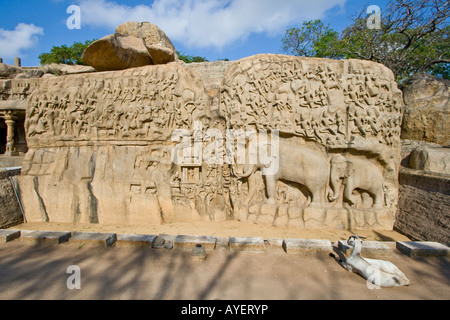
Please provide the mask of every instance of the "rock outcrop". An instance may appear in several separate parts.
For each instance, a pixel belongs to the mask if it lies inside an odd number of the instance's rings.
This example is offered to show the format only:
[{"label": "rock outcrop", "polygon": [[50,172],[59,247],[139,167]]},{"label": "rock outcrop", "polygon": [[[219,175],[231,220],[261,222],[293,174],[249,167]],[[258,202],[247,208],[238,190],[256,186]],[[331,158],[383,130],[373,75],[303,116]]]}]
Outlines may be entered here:
[{"label": "rock outcrop", "polygon": [[0,79],[24,79],[41,78],[44,73],[43,69],[37,68],[24,68],[10,65],[2,63],[0,63]]},{"label": "rock outcrop", "polygon": [[45,74],[62,75],[67,75],[84,73],[88,73],[95,72],[95,70],[93,67],[82,65],[75,65],[59,64],[55,64],[54,63],[47,65],[43,66],[43,71],[44,69]]},{"label": "rock outcrop", "polygon": [[135,22],[131,21],[119,25],[116,29],[116,33],[104,37],[92,43],[84,52],[82,58],[84,62],[93,67],[98,71],[105,71],[120,70],[150,65],[166,64],[177,60],[177,56],[176,51],[172,43],[165,33],[156,26],[148,22]]},{"label": "rock outcrop", "polygon": [[414,169],[437,173],[450,174],[450,148],[440,147],[436,147],[422,146],[417,148],[412,152],[410,156],[409,163],[410,167]]},{"label": "rock outcrop", "polygon": [[406,108],[404,113],[401,138],[404,139],[417,140],[444,145],[450,145],[450,91],[449,87],[450,81],[436,78],[430,75],[422,74],[415,76],[407,81],[404,85],[403,91]]},{"label": "rock outcrop", "polygon": [[82,56],[83,61],[94,68],[98,71],[122,70],[124,69],[144,66],[153,64],[152,59],[142,39],[132,36],[126,36],[116,33],[104,37],[92,43],[84,52]]}]

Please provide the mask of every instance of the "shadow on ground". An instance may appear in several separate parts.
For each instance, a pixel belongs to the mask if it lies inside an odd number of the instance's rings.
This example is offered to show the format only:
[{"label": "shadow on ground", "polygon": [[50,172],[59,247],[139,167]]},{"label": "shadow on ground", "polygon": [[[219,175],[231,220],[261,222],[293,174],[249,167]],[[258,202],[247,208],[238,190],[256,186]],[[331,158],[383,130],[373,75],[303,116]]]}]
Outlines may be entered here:
[{"label": "shadow on ground", "polygon": [[[201,262],[192,260],[188,251],[160,249],[128,248],[99,248],[86,246],[80,247],[68,244],[44,246],[34,246],[16,241],[0,246],[0,299],[44,299],[147,300],[217,300],[251,300],[256,299],[271,300],[322,299],[450,299],[450,259],[440,258],[412,259],[403,255],[395,255],[387,258],[396,264],[411,279],[411,286],[400,288],[388,288],[377,290],[368,290],[364,279],[343,269],[334,259],[325,254],[287,254],[280,249],[269,249],[265,253],[235,252],[217,249],[208,253],[207,259]],[[81,290],[71,290],[67,288],[66,281],[72,275],[65,272],[70,265],[78,265],[81,271]]]}]

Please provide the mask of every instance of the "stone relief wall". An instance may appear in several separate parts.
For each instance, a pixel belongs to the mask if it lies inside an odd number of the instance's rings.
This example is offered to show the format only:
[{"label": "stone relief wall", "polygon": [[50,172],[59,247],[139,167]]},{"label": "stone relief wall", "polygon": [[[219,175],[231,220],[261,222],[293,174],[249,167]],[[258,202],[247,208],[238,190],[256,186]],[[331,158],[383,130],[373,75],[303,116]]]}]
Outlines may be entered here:
[{"label": "stone relief wall", "polygon": [[40,79],[10,79],[6,80],[0,80],[0,101],[8,101],[27,100],[29,95],[39,86]]},{"label": "stone relief wall", "polygon": [[27,152],[27,147],[24,126],[25,113],[28,105],[28,98],[31,94],[39,85],[41,79],[34,78],[32,79],[14,79],[0,80],[0,154],[4,154],[11,158],[0,160],[0,167],[9,164],[14,165],[16,161],[10,156],[20,156]]},{"label": "stone relief wall", "polygon": [[[280,176],[262,178],[258,163],[250,176],[237,182],[244,185],[231,192],[233,201],[237,206],[240,220],[266,224],[289,225],[310,228],[392,228],[397,202],[398,183],[397,183],[400,143],[400,128],[402,117],[402,95],[390,71],[381,65],[364,61],[350,60],[343,61],[319,59],[296,58],[278,55],[260,55],[240,60],[227,70],[221,90],[221,111],[225,116],[228,127],[271,131],[278,130],[280,134]],[[269,195],[268,188],[270,184],[275,185]],[[267,197],[276,200],[267,204]]]},{"label": "stone relief wall", "polygon": [[[29,98],[26,126],[29,151],[26,156],[19,182],[22,199],[28,221],[45,221],[136,224],[159,224],[172,221],[219,220],[231,219],[261,224],[307,228],[372,229],[392,229],[396,212],[398,187],[398,166],[400,162],[400,130],[402,111],[402,97],[390,70],[379,64],[353,60],[341,61],[292,57],[279,55],[259,55],[237,61],[230,66],[223,77],[219,90],[212,92],[195,70],[176,63],[114,71],[45,79]],[[265,163],[241,163],[228,154],[236,154],[225,140],[233,140],[232,147],[236,149],[241,142],[245,150],[262,132],[279,133],[279,170],[273,175],[263,175]],[[203,156],[208,153],[210,161],[196,158],[196,153],[185,155],[196,142],[200,143]],[[252,132],[256,133],[240,140],[229,136],[228,132]]]}]

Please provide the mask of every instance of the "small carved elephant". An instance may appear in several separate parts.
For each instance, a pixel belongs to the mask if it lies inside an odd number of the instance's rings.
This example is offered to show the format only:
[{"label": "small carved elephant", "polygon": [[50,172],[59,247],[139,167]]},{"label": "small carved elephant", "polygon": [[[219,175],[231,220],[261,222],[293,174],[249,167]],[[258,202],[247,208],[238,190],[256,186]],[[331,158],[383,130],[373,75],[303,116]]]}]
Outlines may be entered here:
[{"label": "small carved elephant", "polygon": [[367,192],[373,199],[373,207],[378,208],[383,206],[383,189],[384,181],[381,171],[374,165],[366,160],[354,159],[350,159],[341,155],[336,155],[331,160],[330,184],[331,190],[328,195],[329,201],[334,201],[338,198],[341,185],[344,184],[343,200],[351,205],[356,204],[352,194],[355,189],[359,189]]}]

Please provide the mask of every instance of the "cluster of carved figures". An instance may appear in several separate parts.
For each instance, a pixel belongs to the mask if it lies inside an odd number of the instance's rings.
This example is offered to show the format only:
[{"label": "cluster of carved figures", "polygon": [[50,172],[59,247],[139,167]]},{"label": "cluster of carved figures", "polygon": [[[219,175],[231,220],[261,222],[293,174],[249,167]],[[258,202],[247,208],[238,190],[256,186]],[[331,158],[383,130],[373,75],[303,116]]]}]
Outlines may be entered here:
[{"label": "cluster of carved figures", "polygon": [[32,138],[36,136],[53,137],[60,139],[153,139],[158,140],[168,138],[174,129],[190,128],[197,113],[202,114],[202,98],[194,84],[192,90],[188,84],[189,79],[181,79],[176,70],[166,70],[156,68],[143,75],[132,75],[124,79],[120,78],[77,79],[79,87],[71,89],[59,84],[38,90],[30,98],[30,107],[27,119],[28,137]]},{"label": "cluster of carved figures", "polygon": [[6,80],[0,81],[0,101],[15,100],[26,100],[28,97],[38,85],[39,81],[34,79],[28,79],[24,80]]},{"label": "cluster of carved figures", "polygon": [[[122,141],[153,144],[160,143],[165,151],[163,156],[137,155],[132,174],[135,182],[130,182],[130,190],[145,194],[149,189],[152,194],[171,199],[173,205],[193,208],[201,215],[217,219],[218,211],[227,218],[235,218],[243,207],[249,213],[254,205],[263,204],[293,208],[343,208],[343,206],[374,209],[393,208],[396,204],[398,155],[400,136],[402,97],[392,77],[384,67],[377,68],[352,61],[320,61],[273,55],[262,55],[241,60],[233,64],[225,74],[218,99],[208,99],[204,86],[198,76],[181,66],[152,66],[125,72],[112,72],[84,77],[74,77],[54,82],[47,80],[30,98],[26,125],[29,142],[36,148],[57,141],[107,141],[119,145]],[[218,129],[226,138],[225,129],[280,132],[279,170],[271,176],[262,176],[262,169],[271,164],[263,163],[233,165],[229,163],[174,163],[170,150],[173,146],[172,133],[179,128],[193,134],[191,142],[195,140],[194,121],[202,121],[201,137],[204,142],[209,128]],[[223,146],[217,157],[223,157],[226,151]],[[210,105],[215,101],[219,106]]]},{"label": "cluster of carved figures", "polygon": [[338,75],[335,69],[340,66],[328,64],[319,65],[290,59],[272,59],[268,56],[249,63],[247,60],[235,66],[222,89],[221,101],[228,120],[232,127],[243,127],[254,123],[258,128],[275,129],[329,146],[343,145],[351,140],[352,136],[359,135],[366,139],[373,138],[384,144],[392,145],[399,136],[399,130],[401,123],[401,93],[392,90],[397,83],[372,70],[357,69]]}]

